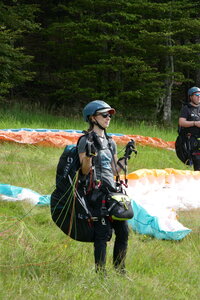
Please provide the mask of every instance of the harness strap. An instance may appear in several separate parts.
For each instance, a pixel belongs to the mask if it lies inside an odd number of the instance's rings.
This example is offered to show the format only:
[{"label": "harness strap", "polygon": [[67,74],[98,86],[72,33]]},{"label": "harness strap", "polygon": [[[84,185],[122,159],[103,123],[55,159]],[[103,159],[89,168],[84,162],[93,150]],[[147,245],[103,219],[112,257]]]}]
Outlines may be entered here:
[{"label": "harness strap", "polygon": [[115,159],[112,147],[110,138],[108,136],[106,133],[105,131],[105,134],[108,141],[108,146],[112,156],[115,169],[117,175],[116,176],[116,181],[117,183],[120,182],[120,177],[119,173],[117,169],[117,165]]},{"label": "harness strap", "polygon": [[[112,155],[115,168],[117,176],[116,177],[116,182],[120,184],[124,183],[120,180],[120,176],[119,173],[117,169],[117,165],[119,165],[119,167],[124,171],[125,183],[126,187],[128,182],[127,175],[127,159],[128,158],[124,157],[118,160],[118,162],[116,163],[113,151],[109,137],[106,134],[108,141],[109,148],[110,150]],[[125,163],[125,167],[124,168],[120,162],[120,160],[121,160],[124,159]]]}]

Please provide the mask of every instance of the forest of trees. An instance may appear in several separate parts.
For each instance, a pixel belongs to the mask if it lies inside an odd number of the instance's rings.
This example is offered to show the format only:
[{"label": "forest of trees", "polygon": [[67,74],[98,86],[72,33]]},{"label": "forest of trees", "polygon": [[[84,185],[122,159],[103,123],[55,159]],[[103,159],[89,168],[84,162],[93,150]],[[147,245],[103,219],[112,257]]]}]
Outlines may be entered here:
[{"label": "forest of trees", "polygon": [[181,107],[181,103],[187,99],[187,89],[194,85],[200,86],[200,1],[182,0],[161,1],[143,0],[35,0],[0,0],[0,103],[17,99],[26,99],[23,101],[37,102],[49,109],[57,111],[64,107],[70,107],[70,111],[79,111],[87,101],[98,99],[105,100],[118,109],[122,114],[133,114],[141,118],[157,119],[170,124],[172,111]]}]

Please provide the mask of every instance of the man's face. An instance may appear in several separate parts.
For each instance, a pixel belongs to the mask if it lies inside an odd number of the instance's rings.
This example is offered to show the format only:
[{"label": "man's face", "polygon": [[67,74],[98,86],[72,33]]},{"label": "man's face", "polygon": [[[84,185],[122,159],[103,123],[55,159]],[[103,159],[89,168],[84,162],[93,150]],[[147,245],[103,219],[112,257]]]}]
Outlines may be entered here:
[{"label": "man's face", "polygon": [[191,96],[191,100],[193,104],[198,105],[200,104],[200,92],[196,92]]}]

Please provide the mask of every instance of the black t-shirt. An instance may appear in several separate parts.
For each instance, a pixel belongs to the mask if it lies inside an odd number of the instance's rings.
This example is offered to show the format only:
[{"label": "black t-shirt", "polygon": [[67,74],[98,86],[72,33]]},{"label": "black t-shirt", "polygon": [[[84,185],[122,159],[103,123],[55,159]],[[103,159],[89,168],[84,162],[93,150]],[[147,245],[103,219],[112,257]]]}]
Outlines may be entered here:
[{"label": "black t-shirt", "polygon": [[[194,106],[190,104],[187,104],[182,107],[180,114],[180,118],[184,118],[188,121],[200,121],[200,105],[198,106]],[[193,135],[200,136],[200,128],[199,128],[195,126],[190,126],[192,127],[182,127],[181,130],[182,132],[188,134],[186,133],[191,133]]]}]

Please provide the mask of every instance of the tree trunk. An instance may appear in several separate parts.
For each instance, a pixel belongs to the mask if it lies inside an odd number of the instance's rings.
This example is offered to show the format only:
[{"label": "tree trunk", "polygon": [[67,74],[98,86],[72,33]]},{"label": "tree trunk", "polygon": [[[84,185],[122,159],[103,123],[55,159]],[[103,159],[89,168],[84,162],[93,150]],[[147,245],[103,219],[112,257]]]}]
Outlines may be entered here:
[{"label": "tree trunk", "polygon": [[[196,72],[195,85],[199,87],[200,85],[200,72],[199,68]],[[200,38],[196,38],[196,42],[195,40],[196,44],[199,44],[200,42]],[[200,54],[198,54],[198,58],[200,62]]]},{"label": "tree trunk", "polygon": [[166,88],[164,89],[166,90],[163,103],[163,122],[167,124],[170,124],[171,122],[171,99],[173,84],[173,80],[170,78],[166,80],[165,85]]},{"label": "tree trunk", "polygon": [[[174,75],[173,77],[174,69],[174,60],[173,55],[168,55],[166,58],[166,73],[168,73],[167,77],[164,84],[165,86],[165,93],[163,99],[163,122],[166,124],[170,124],[171,122],[171,102],[172,90],[174,82]],[[167,46],[172,47],[172,41],[170,35],[167,39]]]}]

